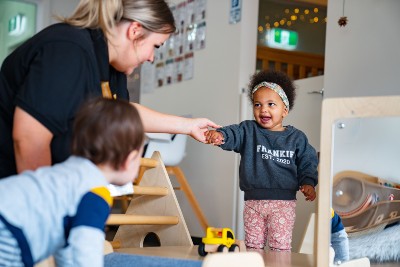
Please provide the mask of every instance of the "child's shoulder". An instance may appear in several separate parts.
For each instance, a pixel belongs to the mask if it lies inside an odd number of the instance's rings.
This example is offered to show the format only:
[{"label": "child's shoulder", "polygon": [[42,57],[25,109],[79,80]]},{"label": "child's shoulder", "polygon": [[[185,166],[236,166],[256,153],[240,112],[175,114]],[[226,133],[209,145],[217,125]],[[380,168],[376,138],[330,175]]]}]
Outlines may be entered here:
[{"label": "child's shoulder", "polygon": [[258,126],[257,122],[254,120],[245,120],[239,123],[241,124],[238,124],[242,127],[253,128]]},{"label": "child's shoulder", "polygon": [[285,131],[287,131],[289,133],[299,135],[306,137],[306,135],[303,131],[299,129],[294,126],[290,125],[285,125],[287,126],[283,126],[285,127]]},{"label": "child's shoulder", "polygon": [[216,130],[222,130],[222,131],[226,129],[243,128],[248,128],[252,127],[257,126],[256,122],[253,120],[245,120],[237,124],[232,124],[224,126]]}]

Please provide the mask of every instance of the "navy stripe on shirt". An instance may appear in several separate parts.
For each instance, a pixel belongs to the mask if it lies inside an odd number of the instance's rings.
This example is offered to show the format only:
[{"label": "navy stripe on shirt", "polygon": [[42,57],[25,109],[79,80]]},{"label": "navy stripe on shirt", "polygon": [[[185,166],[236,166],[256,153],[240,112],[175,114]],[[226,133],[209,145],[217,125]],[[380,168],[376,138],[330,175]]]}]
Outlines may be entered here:
[{"label": "navy stripe on shirt", "polygon": [[21,251],[22,262],[24,263],[25,267],[33,267],[33,258],[31,252],[30,247],[26,238],[22,230],[12,225],[1,215],[0,214],[0,219],[6,227],[12,234],[17,241],[18,244]]},{"label": "navy stripe on shirt", "polygon": [[92,192],[87,192],[83,197],[77,209],[77,212],[74,218],[71,226],[72,228],[80,226],[87,226],[97,228],[104,231],[105,223],[109,215],[110,211],[110,207],[106,201],[100,196]]}]

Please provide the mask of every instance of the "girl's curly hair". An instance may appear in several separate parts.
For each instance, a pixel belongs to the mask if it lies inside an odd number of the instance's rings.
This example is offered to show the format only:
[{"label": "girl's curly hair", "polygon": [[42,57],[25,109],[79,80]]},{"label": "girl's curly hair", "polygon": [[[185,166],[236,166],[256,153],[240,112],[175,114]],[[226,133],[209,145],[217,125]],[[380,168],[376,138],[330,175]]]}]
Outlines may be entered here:
[{"label": "girl's curly hair", "polygon": [[251,103],[253,102],[253,96],[252,92],[254,87],[262,82],[268,82],[278,84],[284,91],[289,101],[289,109],[292,110],[294,105],[294,101],[296,96],[296,88],[292,80],[285,73],[278,71],[262,70],[252,75],[250,81],[248,85],[248,97]]}]

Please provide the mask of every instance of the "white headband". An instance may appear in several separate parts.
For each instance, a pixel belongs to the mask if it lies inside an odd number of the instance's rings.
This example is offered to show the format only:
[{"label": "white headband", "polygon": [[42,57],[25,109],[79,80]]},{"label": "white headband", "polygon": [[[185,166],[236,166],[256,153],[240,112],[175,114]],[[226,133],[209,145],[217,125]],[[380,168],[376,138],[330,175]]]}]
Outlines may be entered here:
[{"label": "white headband", "polygon": [[263,81],[259,84],[255,86],[252,90],[252,96],[259,88],[264,87],[268,88],[276,92],[281,98],[286,107],[288,112],[289,112],[289,101],[283,89],[277,84]]}]

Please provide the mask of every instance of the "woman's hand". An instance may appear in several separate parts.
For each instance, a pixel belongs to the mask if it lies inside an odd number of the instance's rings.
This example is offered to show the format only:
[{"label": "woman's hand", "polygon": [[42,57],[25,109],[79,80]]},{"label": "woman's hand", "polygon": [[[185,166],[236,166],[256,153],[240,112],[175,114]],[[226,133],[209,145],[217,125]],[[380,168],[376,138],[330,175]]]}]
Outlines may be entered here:
[{"label": "woman's hand", "polygon": [[221,126],[216,124],[208,119],[204,118],[189,118],[172,115],[161,113],[136,103],[130,103],[138,109],[140,115],[146,132],[155,133],[187,134],[199,142],[206,143],[205,132],[209,130],[209,128],[220,128]]},{"label": "woman's hand", "polygon": [[204,118],[193,118],[195,119],[190,119],[190,123],[188,127],[189,127],[190,131],[189,135],[193,138],[200,142],[204,143],[208,143],[207,142],[205,134],[209,129],[210,128],[212,128],[216,129],[221,127],[222,126],[216,124],[208,119]]}]

